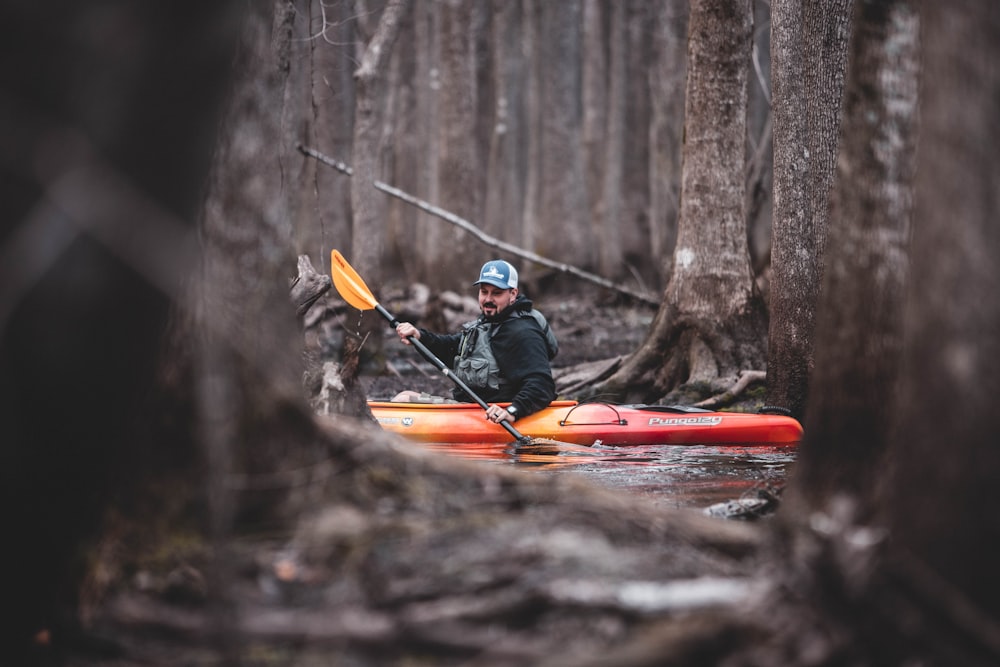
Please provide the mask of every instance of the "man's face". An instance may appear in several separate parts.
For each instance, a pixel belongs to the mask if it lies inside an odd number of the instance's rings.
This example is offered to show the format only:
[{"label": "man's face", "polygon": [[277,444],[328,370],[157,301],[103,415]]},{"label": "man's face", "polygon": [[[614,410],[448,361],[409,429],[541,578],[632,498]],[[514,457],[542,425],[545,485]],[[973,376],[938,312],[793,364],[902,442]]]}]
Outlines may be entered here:
[{"label": "man's face", "polygon": [[516,298],[518,291],[516,288],[508,289],[504,289],[488,284],[484,283],[479,286],[479,292],[478,299],[481,310],[485,316],[490,317],[494,316],[512,303]]}]

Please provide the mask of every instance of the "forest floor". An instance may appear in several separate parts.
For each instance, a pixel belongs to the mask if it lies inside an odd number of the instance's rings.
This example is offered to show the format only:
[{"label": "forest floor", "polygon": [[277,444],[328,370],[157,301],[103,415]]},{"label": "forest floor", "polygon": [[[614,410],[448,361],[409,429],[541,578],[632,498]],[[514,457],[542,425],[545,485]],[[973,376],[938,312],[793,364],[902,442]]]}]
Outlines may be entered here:
[{"label": "forest floor", "polygon": [[[77,667],[136,667],[213,664],[221,652],[260,665],[352,664],[361,667],[431,664],[447,667],[474,664],[484,667],[654,664],[677,649],[662,646],[662,637],[706,640],[720,655],[734,648],[726,610],[751,608],[770,586],[759,566],[768,544],[761,525],[716,519],[694,511],[665,512],[653,503],[601,489],[567,476],[548,477],[401,450],[388,438],[343,419],[325,424],[322,464],[296,469],[298,483],[286,487],[244,488],[241,498],[279,502],[281,519],[267,529],[236,533],[225,545],[223,568],[214,543],[191,542],[185,533],[157,541],[155,560],[115,552],[109,567],[119,575],[92,608],[87,651],[74,657]],[[629,354],[643,341],[656,311],[650,307],[576,297],[538,299],[562,345],[553,370],[560,377],[574,368]],[[362,375],[369,398],[389,396],[404,388],[445,394],[451,386],[384,326],[382,365],[369,360]],[[435,330],[451,331],[475,314],[475,300],[442,295],[457,308],[443,308],[402,293],[382,300],[389,311]],[[334,297],[317,303],[319,315],[307,323],[307,340],[333,345],[357,325],[358,311],[344,308]],[[239,614],[225,614],[212,604],[208,582],[221,571],[225,606]],[[664,631],[663,623],[679,620],[688,625]],[[723,642],[716,641],[715,622],[721,622]]]}]

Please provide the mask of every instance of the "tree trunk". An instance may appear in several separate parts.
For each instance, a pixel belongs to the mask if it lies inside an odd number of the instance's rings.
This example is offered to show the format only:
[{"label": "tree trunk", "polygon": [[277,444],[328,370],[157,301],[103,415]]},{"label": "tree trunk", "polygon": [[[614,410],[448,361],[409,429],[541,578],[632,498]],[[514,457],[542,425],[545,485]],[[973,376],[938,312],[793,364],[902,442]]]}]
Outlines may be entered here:
[{"label": "tree trunk", "polygon": [[[580,6],[576,3],[539,2],[536,18],[537,26],[536,41],[538,69],[537,127],[540,132],[529,139],[538,144],[538,161],[537,216],[531,219],[533,227],[527,231],[527,247],[543,256],[559,257],[570,265],[592,267],[595,255],[585,187],[581,145],[579,140],[582,123],[580,72],[581,27]],[[530,278],[535,269],[529,265],[524,272]]]},{"label": "tree trunk", "polygon": [[[912,572],[907,582],[916,591],[938,581],[941,586],[932,600],[970,631],[973,618],[994,624],[1000,616],[1000,598],[995,570],[1000,524],[996,518],[996,481],[1000,472],[1000,457],[994,420],[1000,386],[1000,304],[995,291],[1000,282],[1000,227],[997,222],[1000,169],[996,158],[1000,149],[1000,69],[1000,6],[990,0],[968,0],[956,3],[922,2],[923,98],[920,113],[921,132],[915,192],[912,261],[904,321],[906,329],[899,408],[892,440],[893,474],[886,490],[886,517],[893,530],[893,546],[922,562],[926,572]],[[989,645],[994,665],[1000,652],[994,628]],[[897,3],[902,14],[908,3]]]},{"label": "tree trunk", "polygon": [[[440,60],[441,82],[439,97],[438,153],[439,159],[438,205],[465,219],[475,219],[480,210],[479,172],[482,158],[475,135],[477,124],[477,83],[474,63],[473,4],[463,0],[446,0],[440,4],[441,18]],[[437,271],[428,277],[429,284],[436,289],[454,288],[456,275],[465,284],[470,284],[486,258],[471,238],[457,227],[447,225],[441,236],[442,243],[434,248],[431,257],[435,267],[448,266],[450,271]]]},{"label": "tree trunk", "polygon": [[[279,151],[284,85],[289,69],[280,59],[292,37],[292,14],[280,0],[245,15],[229,105],[219,133],[202,216],[203,269],[192,287],[200,306],[193,330],[181,332],[199,343],[194,349],[192,386],[185,388],[197,398],[196,440],[201,443],[206,463],[206,487],[211,535],[219,557],[225,559],[229,532],[241,520],[276,516],[286,509],[287,489],[258,490],[219,481],[280,474],[312,465],[325,455],[306,434],[314,432],[309,414],[295,408],[303,399],[302,336],[288,290],[296,265],[286,198],[299,194],[283,181]],[[216,594],[226,600],[225,576],[220,574]],[[173,365],[184,362],[183,358],[172,358]]]},{"label": "tree trunk", "polygon": [[852,0],[805,0],[778,0],[772,4],[772,62],[774,130],[774,192],[770,295],[770,318],[768,358],[768,403],[787,408],[801,420],[807,403],[809,379],[812,371],[816,305],[820,288],[830,193],[837,151],[839,116],[845,72]]},{"label": "tree trunk", "polygon": [[[311,111],[308,124],[308,136],[300,138],[328,154],[348,156],[352,154],[353,131],[356,102],[352,63],[359,61],[355,24],[350,18],[347,3],[323,5],[320,0],[310,2],[310,22],[308,31],[300,36],[309,46],[311,55],[308,67],[310,77]],[[314,206],[307,230],[298,230],[299,251],[309,253],[321,267],[329,268],[329,251],[335,246],[348,253],[352,247],[351,179],[333,170],[320,166],[313,160],[307,160],[313,172],[311,187],[306,191]],[[317,36],[306,41],[305,36]]]},{"label": "tree trunk", "polygon": [[671,275],[673,252],[676,240],[680,203],[681,162],[684,98],[684,89],[686,77],[685,36],[687,32],[687,9],[659,2],[655,17],[656,33],[654,40],[654,64],[650,76],[651,95],[650,164],[651,199],[650,204],[650,251],[662,281]]},{"label": "tree trunk", "polygon": [[281,135],[279,150],[282,172],[287,182],[288,198],[288,212],[297,254],[310,252],[318,261],[324,254],[324,245],[315,224],[314,178],[316,165],[299,151],[298,147],[307,136],[309,119],[311,115],[312,99],[311,81],[312,71],[308,66],[292,66],[291,62],[310,62],[312,46],[302,37],[309,34],[311,0],[288,0],[284,9],[291,15],[287,22],[292,35],[281,58],[280,65],[288,68],[283,95],[282,117],[280,121]]},{"label": "tree trunk", "polygon": [[[543,118],[545,107],[543,96],[543,67],[544,53],[542,49],[542,0],[524,0],[524,24],[527,73],[525,104],[527,124],[526,142],[525,188],[519,245],[537,252],[532,240],[537,236],[542,214],[541,193],[543,186],[542,152]],[[532,277],[530,267],[524,266],[521,271],[523,279]]]},{"label": "tree trunk", "polygon": [[602,0],[583,0],[582,15],[583,47],[582,56],[582,98],[581,147],[584,164],[584,175],[587,192],[592,193],[590,204],[595,235],[600,235],[600,225],[604,222],[603,209],[603,177],[607,152],[607,139],[606,135],[609,100],[609,21],[608,14],[615,10]]},{"label": "tree trunk", "polygon": [[[650,73],[651,63],[655,62],[652,28],[661,8],[655,3],[649,3],[644,0],[631,0],[626,3],[625,62],[625,81],[622,87],[625,100],[624,115],[623,158],[624,168],[619,186],[621,190],[622,214],[609,224],[617,228],[623,255],[623,264],[615,275],[657,293],[662,289],[659,259],[651,256],[649,252],[650,224],[649,214],[652,186],[649,173],[644,167],[649,164],[652,147],[649,140],[652,120]],[[677,3],[669,3],[675,12]]]},{"label": "tree trunk", "polygon": [[[427,194],[426,182],[429,160],[429,150],[424,141],[425,131],[422,125],[429,95],[429,87],[425,78],[427,63],[426,45],[420,39],[425,33],[418,27],[427,12],[428,3],[413,3],[411,9],[401,19],[400,32],[393,50],[391,73],[394,100],[392,136],[387,152],[391,159],[391,170],[388,182],[406,192]],[[428,223],[420,209],[394,198],[389,204],[389,240],[386,249],[389,264],[385,267],[384,278],[395,283],[422,275],[423,265],[420,251]]]},{"label": "tree trunk", "polygon": [[[211,153],[204,140],[214,132],[229,77],[240,7],[235,3],[178,2],[158,5],[111,1],[99,4],[57,1],[3,5],[0,18],[9,34],[0,58],[3,74],[0,137],[3,148],[0,207],[5,226],[0,248],[0,414],[4,462],[0,469],[0,519],[6,533],[0,568],[4,574],[0,654],[5,665],[68,663],[73,639],[80,636],[80,615],[93,601],[82,588],[103,525],[110,518],[143,508],[151,487],[197,457],[189,432],[173,421],[187,415],[156,402],[155,370],[170,306],[183,301],[183,286],[198,264],[194,225]],[[39,26],[45,26],[46,40],[38,39]],[[170,488],[181,496],[183,482]]]},{"label": "tree trunk", "polygon": [[351,250],[351,262],[372,288],[377,290],[382,284],[381,276],[385,259],[386,222],[388,206],[386,197],[375,189],[374,181],[384,180],[383,147],[386,141],[384,121],[387,95],[385,80],[391,51],[398,33],[401,16],[409,6],[408,0],[391,0],[382,11],[376,31],[365,47],[360,63],[354,74],[356,89],[356,107],[353,137],[351,191],[353,226]]},{"label": "tree trunk", "polygon": [[[279,35],[278,42],[290,39],[289,13],[274,10],[282,7],[281,1],[262,7],[247,16],[235,71],[239,73],[234,82],[230,103],[214,156],[201,226],[204,239],[204,269],[195,286],[201,300],[200,323],[208,333],[206,357],[223,357],[227,368],[240,369],[241,376],[230,379],[242,394],[249,414],[267,415],[271,410],[254,403],[261,397],[255,392],[257,372],[273,373],[291,394],[301,389],[301,376],[294,310],[289,307],[288,286],[296,260],[291,251],[291,234],[278,154],[273,148],[280,143],[280,118],[286,70],[272,52],[272,30]],[[257,313],[271,313],[272,326],[263,330],[255,319]],[[248,447],[246,451],[267,461],[267,448]],[[239,436],[255,439],[254,424]]]},{"label": "tree trunk", "polygon": [[490,235],[519,245],[522,237],[522,216],[525,186],[524,171],[527,160],[526,140],[527,128],[524,106],[527,95],[524,84],[526,77],[527,64],[521,46],[525,33],[525,20],[520,2],[493,3],[493,17],[492,21],[494,109],[491,116],[493,122],[490,137],[483,230]]},{"label": "tree trunk", "polygon": [[744,217],[747,73],[751,32],[750,4],[741,0],[719,1],[693,2],[689,19],[688,74],[686,96],[684,161],[679,231],[674,257],[674,267],[659,312],[644,343],[598,391],[626,401],[655,401],[684,382],[704,395],[706,386],[731,386],[740,370],[759,369],[764,363],[765,310],[751,278]]},{"label": "tree trunk", "polygon": [[[383,180],[384,164],[383,148],[386,142],[384,117],[387,94],[385,79],[391,51],[397,36],[402,15],[409,7],[409,0],[391,0],[382,11],[376,30],[366,46],[359,66],[354,75],[356,86],[356,108],[352,147],[353,175],[351,179],[352,225],[352,264],[365,279],[369,287],[377,294],[381,291],[386,253],[387,220],[389,207],[386,197],[374,187],[374,182]],[[345,336],[341,373],[345,386],[354,389],[361,364],[360,354],[369,359],[377,357],[381,350],[385,323],[377,313],[367,312],[361,315],[353,336]]]},{"label": "tree trunk", "polygon": [[773,210],[773,123],[771,85],[771,47],[770,43],[771,21],[771,0],[754,0],[754,35],[748,99],[748,140],[747,209],[748,240],[752,266],[765,300],[769,302],[769,291]]},{"label": "tree trunk", "polygon": [[[440,203],[441,167],[440,145],[441,69],[441,3],[418,2],[413,5],[416,16],[414,23],[416,47],[417,75],[415,90],[415,124],[414,134],[419,137],[417,162],[419,166],[415,171],[416,187],[413,191],[429,202]],[[439,223],[429,214],[420,213],[417,217],[414,233],[419,279],[429,284],[438,279],[440,272],[440,247],[447,244],[446,240],[451,231]]]},{"label": "tree trunk", "polygon": [[[786,641],[782,655],[787,663],[802,664],[803,636],[825,639],[808,647],[809,664],[861,664],[996,665],[1000,651],[996,629],[1000,606],[995,572],[997,533],[995,486],[1000,467],[993,414],[1000,385],[1000,304],[993,293],[1000,280],[1000,236],[995,219],[1000,180],[996,157],[1000,141],[995,119],[1000,115],[1000,7],[988,0],[943,4],[924,1],[918,18],[911,1],[859,4],[859,24],[854,43],[841,178],[831,232],[821,318],[826,323],[828,303],[836,315],[867,318],[875,330],[841,321],[858,337],[850,343],[833,333],[829,342],[846,350],[826,352],[826,336],[817,337],[817,381],[811,394],[808,423],[840,432],[836,442],[810,427],[791,483],[798,492],[781,512],[796,525],[785,544],[792,559],[784,569],[786,600],[803,601],[819,609],[788,613],[811,622],[812,628],[775,628]],[[914,123],[915,39],[918,21],[922,65],[910,259],[905,288],[900,290],[900,250],[910,204],[905,188],[913,146],[907,133]],[[843,286],[841,263],[855,265],[877,289],[864,294],[861,273],[846,295],[832,290]],[[845,398],[856,392],[871,398],[870,381],[887,392],[871,408]],[[840,411],[841,427],[825,411],[813,417],[814,404],[828,400]],[[852,351],[865,357],[844,372],[824,368],[841,362]],[[861,243],[881,232],[891,240],[871,252]],[[894,352],[885,346],[900,337],[893,316],[902,319],[902,347]],[[895,383],[864,370],[867,360],[880,375],[900,371]],[[844,307],[836,303],[864,297],[871,305]],[[869,213],[852,218],[854,196]],[[884,295],[906,293],[902,308]],[[874,187],[856,187],[867,175],[878,180]],[[875,451],[861,452],[856,437]],[[837,229],[849,222],[859,230]],[[848,479],[852,468],[862,479]]]},{"label": "tree trunk", "polygon": [[603,157],[601,166],[602,176],[598,191],[598,202],[594,209],[595,224],[594,235],[597,241],[597,267],[600,274],[611,279],[619,279],[625,267],[622,242],[622,230],[619,223],[624,211],[623,193],[625,169],[626,97],[627,73],[626,52],[628,48],[626,17],[627,11],[627,2],[612,3],[610,9],[608,39],[609,44],[606,124],[604,128]]},{"label": "tree trunk", "polygon": [[895,395],[902,337],[902,304],[906,278],[915,152],[918,82],[918,21],[908,1],[859,7],[851,48],[850,77],[845,97],[841,157],[827,244],[827,258],[816,328],[816,362],[796,487],[809,505],[839,493],[858,495],[873,487],[883,472],[882,459],[887,448],[890,426],[885,409]]}]

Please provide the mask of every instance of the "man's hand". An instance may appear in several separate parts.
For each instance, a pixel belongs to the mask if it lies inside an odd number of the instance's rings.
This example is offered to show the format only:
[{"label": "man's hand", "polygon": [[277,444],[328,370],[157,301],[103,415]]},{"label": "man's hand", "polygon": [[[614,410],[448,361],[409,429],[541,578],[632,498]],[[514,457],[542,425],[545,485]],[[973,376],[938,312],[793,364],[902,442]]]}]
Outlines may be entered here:
[{"label": "man's hand", "polygon": [[401,322],[396,327],[396,332],[399,336],[402,343],[408,345],[412,344],[408,338],[412,337],[419,340],[420,336],[420,332],[415,326],[408,322]]},{"label": "man's hand", "polygon": [[515,415],[510,413],[507,409],[494,404],[489,406],[486,412],[486,418],[491,421],[498,424],[504,421],[508,421],[512,424],[516,419]]}]

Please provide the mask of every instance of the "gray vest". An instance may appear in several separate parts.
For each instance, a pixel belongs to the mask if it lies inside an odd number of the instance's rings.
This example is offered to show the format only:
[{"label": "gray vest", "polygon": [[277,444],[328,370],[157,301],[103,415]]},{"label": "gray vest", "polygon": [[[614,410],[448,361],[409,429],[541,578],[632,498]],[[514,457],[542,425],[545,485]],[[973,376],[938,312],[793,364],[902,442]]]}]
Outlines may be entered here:
[{"label": "gray vest", "polygon": [[[493,390],[499,389],[505,381],[501,378],[498,364],[492,351],[491,342],[492,337],[502,324],[481,320],[474,320],[463,325],[458,354],[455,358],[453,366],[455,376],[471,387],[487,387]],[[539,311],[533,309],[528,312],[518,311],[511,314],[510,319],[521,317],[533,317],[541,328],[546,340],[549,359],[553,359],[558,351],[558,342],[547,321]]]}]

